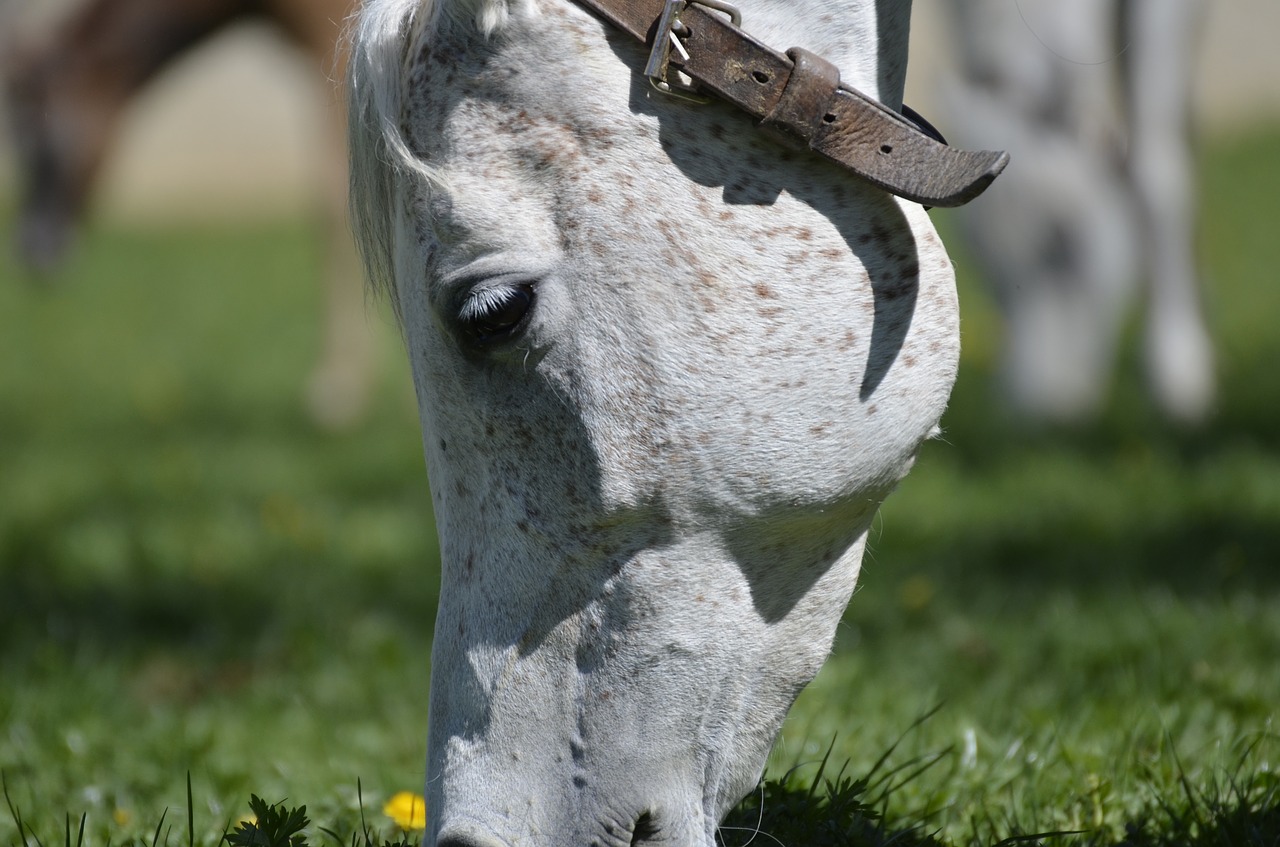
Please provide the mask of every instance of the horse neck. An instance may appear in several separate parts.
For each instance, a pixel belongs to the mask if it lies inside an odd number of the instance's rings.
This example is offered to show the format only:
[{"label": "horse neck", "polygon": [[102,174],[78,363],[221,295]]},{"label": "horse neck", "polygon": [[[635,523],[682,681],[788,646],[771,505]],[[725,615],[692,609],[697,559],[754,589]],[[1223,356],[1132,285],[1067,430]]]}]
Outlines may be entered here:
[{"label": "horse neck", "polygon": [[803,47],[832,61],[840,68],[843,82],[862,91],[895,110],[901,107],[906,74],[911,7],[911,0],[741,0],[745,30],[776,49]]}]

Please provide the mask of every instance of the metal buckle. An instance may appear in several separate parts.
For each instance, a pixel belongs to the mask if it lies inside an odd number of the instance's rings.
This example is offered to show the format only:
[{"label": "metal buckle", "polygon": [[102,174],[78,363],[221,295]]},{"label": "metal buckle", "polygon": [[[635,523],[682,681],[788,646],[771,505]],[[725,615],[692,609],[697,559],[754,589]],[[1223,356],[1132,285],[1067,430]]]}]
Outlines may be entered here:
[{"label": "metal buckle", "polygon": [[699,93],[694,85],[680,81],[678,70],[673,78],[670,67],[670,55],[673,47],[686,62],[690,57],[680,39],[687,31],[680,20],[680,14],[690,5],[699,5],[727,14],[735,27],[741,27],[742,16],[739,9],[723,0],[666,0],[655,34],[653,46],[644,71],[654,89],[664,94],[688,101],[701,104],[710,103],[713,99]]}]

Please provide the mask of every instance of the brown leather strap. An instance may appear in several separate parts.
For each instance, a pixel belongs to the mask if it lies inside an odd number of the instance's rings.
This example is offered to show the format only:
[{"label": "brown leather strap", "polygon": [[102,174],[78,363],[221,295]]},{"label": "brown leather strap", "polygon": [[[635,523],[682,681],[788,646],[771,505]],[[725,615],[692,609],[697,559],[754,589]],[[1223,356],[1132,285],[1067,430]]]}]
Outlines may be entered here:
[{"label": "brown leather strap", "polygon": [[763,117],[759,126],[767,134],[786,145],[807,148],[828,129],[825,116],[832,113],[832,104],[837,95],[840,84],[839,70],[834,64],[805,50],[794,48],[786,53],[793,63],[793,68],[778,100],[768,114]]},{"label": "brown leather strap", "polygon": [[[924,132],[911,121],[857,90],[840,83],[838,70],[830,62],[798,48],[781,55],[751,37],[720,14],[692,1],[680,12],[681,42],[689,58],[673,51],[669,63],[707,90],[750,113],[771,136],[791,145],[810,149],[889,192],[926,206],[960,206],[982,193],[1008,163],[1008,153],[988,151],[974,152],[954,150]],[[582,5],[641,42],[650,43],[652,29],[664,10],[665,0],[576,0]]]}]

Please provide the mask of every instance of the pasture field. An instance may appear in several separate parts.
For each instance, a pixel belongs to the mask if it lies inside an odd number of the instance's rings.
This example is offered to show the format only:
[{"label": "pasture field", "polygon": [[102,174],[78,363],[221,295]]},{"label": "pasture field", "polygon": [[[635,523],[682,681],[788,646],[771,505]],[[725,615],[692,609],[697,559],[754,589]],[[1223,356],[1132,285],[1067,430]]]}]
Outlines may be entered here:
[{"label": "pasture field", "polygon": [[[187,778],[192,783],[194,842],[211,847],[248,808],[249,794],[308,806],[313,846],[342,840],[365,822],[382,838],[399,837],[381,806],[394,792],[421,788],[437,556],[408,373],[385,310],[370,310],[385,344],[382,380],[373,415],[353,433],[318,433],[301,414],[301,387],[318,341],[320,243],[302,221],[269,226],[92,232],[61,281],[33,288],[6,259],[0,260],[0,763],[9,809],[0,808],[0,845],[81,843],[90,844],[187,844]],[[1109,415],[1083,432],[1027,431],[1000,408],[992,382],[997,328],[988,298],[960,263],[966,354],[943,439],[930,445],[877,522],[861,581],[829,665],[797,703],[770,766],[775,778],[796,766],[791,786],[767,789],[763,817],[749,804],[723,832],[725,845],[1054,843],[1142,847],[1280,845],[1280,287],[1276,197],[1280,195],[1280,128],[1213,145],[1203,154],[1203,246],[1223,381],[1221,408],[1208,429],[1184,433],[1161,423],[1141,396],[1131,351]],[[860,837],[834,833],[822,809],[796,812],[825,755],[827,776],[873,777],[834,797],[864,802]]]}]

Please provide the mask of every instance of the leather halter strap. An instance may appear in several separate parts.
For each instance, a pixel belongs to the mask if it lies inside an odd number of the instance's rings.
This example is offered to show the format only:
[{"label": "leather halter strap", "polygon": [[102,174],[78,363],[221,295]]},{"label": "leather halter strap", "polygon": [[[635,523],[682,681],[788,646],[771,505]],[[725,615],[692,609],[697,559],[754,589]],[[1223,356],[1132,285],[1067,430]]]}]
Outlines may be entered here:
[{"label": "leather halter strap", "polygon": [[760,43],[713,9],[725,5],[720,2],[702,3],[697,0],[576,0],[579,4],[643,43],[679,37],[679,48],[665,55],[667,44],[658,45],[664,54],[662,63],[685,74],[699,86],[752,115],[767,134],[788,145],[814,151],[889,193],[928,206],[957,207],[980,195],[1009,162],[1008,153],[989,151],[972,152],[955,150],[921,130],[916,124],[852,87],[840,83],[839,70],[828,61],[798,47],[781,54]]}]

